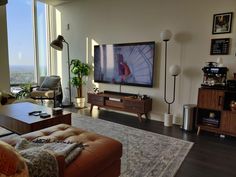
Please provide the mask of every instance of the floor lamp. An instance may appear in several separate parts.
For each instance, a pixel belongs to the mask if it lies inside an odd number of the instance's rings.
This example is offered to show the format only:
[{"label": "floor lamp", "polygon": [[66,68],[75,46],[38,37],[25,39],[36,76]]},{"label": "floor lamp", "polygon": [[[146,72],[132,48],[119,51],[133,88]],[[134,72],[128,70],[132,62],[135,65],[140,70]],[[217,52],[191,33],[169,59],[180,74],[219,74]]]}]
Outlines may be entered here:
[{"label": "floor lamp", "polygon": [[0,0],[0,6],[5,5],[8,3],[8,0]]},{"label": "floor lamp", "polygon": [[173,115],[170,112],[170,105],[174,103],[175,99],[175,95],[176,77],[180,74],[181,70],[180,67],[178,65],[174,65],[170,66],[169,71],[174,78],[173,95],[171,100],[167,100],[166,92],[167,83],[166,85],[167,69],[167,42],[171,39],[172,33],[168,30],[165,30],[160,33],[161,40],[165,42],[165,65],[164,84],[164,100],[168,105],[168,112],[164,114],[164,125],[167,126],[172,126],[173,119]]},{"label": "floor lamp", "polygon": [[55,40],[51,42],[50,46],[55,49],[61,51],[63,50],[63,42],[67,44],[67,50],[68,56],[67,61],[68,59],[67,63],[68,61],[68,69],[69,83],[68,81],[69,89],[69,103],[63,103],[62,107],[63,105],[63,107],[72,106],[71,95],[71,88],[70,79],[71,81],[70,72],[70,63],[69,48],[69,43],[66,41],[65,40],[63,36],[59,35],[58,36],[56,40],[55,38]]}]

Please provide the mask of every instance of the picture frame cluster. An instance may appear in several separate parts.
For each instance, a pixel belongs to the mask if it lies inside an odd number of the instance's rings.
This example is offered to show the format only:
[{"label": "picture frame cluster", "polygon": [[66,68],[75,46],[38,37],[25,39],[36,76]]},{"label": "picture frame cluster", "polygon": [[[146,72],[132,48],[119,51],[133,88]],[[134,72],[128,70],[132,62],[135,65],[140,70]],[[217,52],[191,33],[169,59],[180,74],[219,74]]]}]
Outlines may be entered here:
[{"label": "picture frame cluster", "polygon": [[[213,17],[212,35],[220,34],[231,33],[232,26],[233,12],[227,12],[229,13],[224,13],[214,14]],[[214,38],[216,39],[211,39],[211,45],[210,54],[213,55],[227,55],[229,54],[230,42],[230,38]]]}]

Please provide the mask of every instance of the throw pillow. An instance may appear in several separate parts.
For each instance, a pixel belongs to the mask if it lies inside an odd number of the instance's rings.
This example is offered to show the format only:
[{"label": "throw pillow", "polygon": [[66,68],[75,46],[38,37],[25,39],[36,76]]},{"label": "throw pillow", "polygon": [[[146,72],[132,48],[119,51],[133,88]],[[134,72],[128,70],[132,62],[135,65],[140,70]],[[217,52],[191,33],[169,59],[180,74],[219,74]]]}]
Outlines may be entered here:
[{"label": "throw pillow", "polygon": [[35,90],[40,91],[49,91],[51,89],[47,88],[40,88],[40,87]]},{"label": "throw pillow", "polygon": [[13,176],[17,174],[19,174],[19,175],[23,173],[26,174],[28,174],[28,171],[24,160],[18,152],[10,145],[2,141],[0,141],[0,174],[3,174],[7,176]]},{"label": "throw pillow", "polygon": [[43,81],[40,87],[42,90],[42,88],[46,88],[53,89],[57,87],[57,86],[60,81],[60,77],[54,76],[46,76]]}]

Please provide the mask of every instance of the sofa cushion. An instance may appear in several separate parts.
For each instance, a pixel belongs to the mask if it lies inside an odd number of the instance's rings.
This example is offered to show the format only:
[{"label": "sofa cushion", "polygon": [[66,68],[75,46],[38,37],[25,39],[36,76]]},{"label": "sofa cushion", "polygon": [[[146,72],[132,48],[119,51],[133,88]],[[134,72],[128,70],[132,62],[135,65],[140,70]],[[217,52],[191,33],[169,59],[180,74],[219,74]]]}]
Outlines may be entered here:
[{"label": "sofa cushion", "polygon": [[27,177],[28,175],[28,170],[24,160],[18,152],[10,145],[2,141],[0,141],[0,173],[1,175],[12,176],[23,176]]},{"label": "sofa cushion", "polygon": [[[54,92],[53,90],[46,91],[36,90],[37,91],[33,91],[30,93],[30,97],[35,98],[44,98],[45,97],[50,98],[54,98]],[[57,92],[55,92],[56,96],[57,94]]]}]

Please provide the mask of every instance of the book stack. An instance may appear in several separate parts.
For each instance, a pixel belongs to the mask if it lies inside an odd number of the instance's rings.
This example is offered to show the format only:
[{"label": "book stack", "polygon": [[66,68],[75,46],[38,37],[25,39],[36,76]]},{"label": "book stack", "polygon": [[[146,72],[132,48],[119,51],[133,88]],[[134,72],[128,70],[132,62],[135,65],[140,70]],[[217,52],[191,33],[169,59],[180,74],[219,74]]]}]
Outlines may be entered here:
[{"label": "book stack", "polygon": [[202,119],[202,123],[208,125],[215,126],[213,127],[218,127],[219,125],[219,120],[218,119],[210,118],[203,117]]},{"label": "book stack", "polygon": [[58,107],[56,108],[52,108],[52,115],[58,115],[62,114],[63,111],[62,108]]}]

